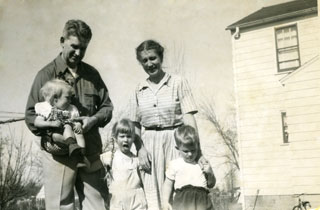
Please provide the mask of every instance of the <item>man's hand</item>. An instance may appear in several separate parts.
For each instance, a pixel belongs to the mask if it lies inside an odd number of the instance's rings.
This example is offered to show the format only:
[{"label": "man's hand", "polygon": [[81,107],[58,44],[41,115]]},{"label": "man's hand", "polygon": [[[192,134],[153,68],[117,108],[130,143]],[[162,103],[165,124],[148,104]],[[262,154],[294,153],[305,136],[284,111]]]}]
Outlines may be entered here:
[{"label": "man's hand", "polygon": [[77,122],[75,122],[73,126],[73,129],[76,134],[81,134],[82,132],[82,127],[81,123]]},{"label": "man's hand", "polygon": [[145,148],[143,145],[139,150],[138,153],[139,163],[141,167],[145,172],[150,173],[151,171],[151,156]]},{"label": "man's hand", "polygon": [[82,121],[82,132],[84,133],[88,132],[91,128],[97,124],[98,120],[98,118],[94,116],[90,117],[84,116],[82,116],[77,118],[74,120],[78,120]]}]

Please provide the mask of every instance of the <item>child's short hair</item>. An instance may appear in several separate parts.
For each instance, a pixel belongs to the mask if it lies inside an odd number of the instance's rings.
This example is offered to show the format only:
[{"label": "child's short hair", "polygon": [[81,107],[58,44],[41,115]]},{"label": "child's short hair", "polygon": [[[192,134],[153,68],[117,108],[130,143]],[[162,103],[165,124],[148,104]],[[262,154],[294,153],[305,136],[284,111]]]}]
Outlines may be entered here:
[{"label": "child's short hair", "polygon": [[192,126],[187,125],[183,125],[181,126],[175,130],[174,134],[175,140],[177,147],[180,147],[181,145],[185,145],[185,146],[197,144],[199,146],[200,146],[199,139],[197,132]]},{"label": "child's short hair", "polygon": [[69,93],[73,94],[73,88],[66,82],[62,80],[58,79],[54,79],[45,83],[45,84],[40,90],[40,94],[44,97],[45,101],[49,102],[52,106],[53,104],[53,100],[57,98],[60,98],[64,90],[68,92]]},{"label": "child's short hair", "polygon": [[131,134],[133,138],[135,133],[135,128],[134,124],[131,120],[124,118],[119,121],[115,123],[112,129],[112,137],[116,138],[117,137],[119,133],[122,133]]}]

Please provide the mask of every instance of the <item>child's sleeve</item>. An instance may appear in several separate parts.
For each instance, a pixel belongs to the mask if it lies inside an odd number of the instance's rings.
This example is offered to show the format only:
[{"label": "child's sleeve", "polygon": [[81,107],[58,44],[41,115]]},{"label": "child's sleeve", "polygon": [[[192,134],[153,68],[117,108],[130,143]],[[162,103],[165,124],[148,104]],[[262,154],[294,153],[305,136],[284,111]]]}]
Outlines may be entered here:
[{"label": "child's sleeve", "polygon": [[35,111],[37,116],[40,116],[45,118],[45,120],[47,120],[51,112],[51,107],[47,106],[47,104],[45,103],[36,103],[35,106]]},{"label": "child's sleeve", "polygon": [[73,119],[74,119],[80,116],[79,112],[76,106],[75,106],[71,104],[70,107],[69,111],[70,113],[70,118]]},{"label": "child's sleeve", "polygon": [[111,167],[112,163],[113,155],[111,151],[107,151],[109,152],[105,152],[100,155],[100,159],[104,166],[107,167],[107,166]]}]

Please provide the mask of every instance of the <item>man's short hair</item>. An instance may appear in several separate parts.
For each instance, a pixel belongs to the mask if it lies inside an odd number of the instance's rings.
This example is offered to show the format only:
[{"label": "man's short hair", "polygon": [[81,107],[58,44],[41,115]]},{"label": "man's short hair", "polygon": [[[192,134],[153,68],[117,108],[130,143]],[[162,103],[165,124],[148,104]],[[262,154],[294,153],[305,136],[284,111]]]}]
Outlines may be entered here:
[{"label": "man's short hair", "polygon": [[68,20],[65,25],[63,31],[63,37],[66,39],[70,37],[68,36],[76,36],[81,41],[88,42],[91,40],[92,34],[90,27],[83,21],[81,20]]}]

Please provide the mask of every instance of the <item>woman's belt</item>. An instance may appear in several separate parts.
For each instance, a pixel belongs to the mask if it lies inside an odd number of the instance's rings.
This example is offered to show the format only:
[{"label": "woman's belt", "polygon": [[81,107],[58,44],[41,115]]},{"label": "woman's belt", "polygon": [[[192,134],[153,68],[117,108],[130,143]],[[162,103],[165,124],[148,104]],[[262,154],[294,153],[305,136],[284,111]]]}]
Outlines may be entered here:
[{"label": "woman's belt", "polygon": [[145,127],[144,126],[145,130],[153,130],[157,131],[168,130],[174,130],[174,129],[179,127],[183,124],[178,124],[180,125],[169,126],[165,127],[159,126]]}]

